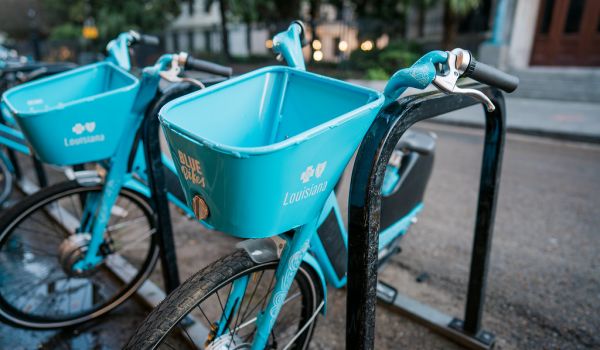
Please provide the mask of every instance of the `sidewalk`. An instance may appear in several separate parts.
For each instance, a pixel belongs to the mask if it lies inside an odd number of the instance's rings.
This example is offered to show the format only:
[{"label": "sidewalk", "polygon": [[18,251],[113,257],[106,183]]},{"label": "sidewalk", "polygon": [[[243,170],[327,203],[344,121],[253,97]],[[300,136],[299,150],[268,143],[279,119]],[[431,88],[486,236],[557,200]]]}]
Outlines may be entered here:
[{"label": "sidewalk", "polygon": [[[509,94],[505,94],[507,109],[507,128],[509,132],[542,136],[568,140],[596,143],[600,143],[600,103],[571,102],[511,97]],[[441,116],[431,120],[436,122],[476,127],[483,126],[484,122],[481,106],[473,106]],[[381,90],[385,87],[385,81],[370,81],[352,80],[353,83]],[[412,89],[404,93],[407,95],[420,92]]]}]

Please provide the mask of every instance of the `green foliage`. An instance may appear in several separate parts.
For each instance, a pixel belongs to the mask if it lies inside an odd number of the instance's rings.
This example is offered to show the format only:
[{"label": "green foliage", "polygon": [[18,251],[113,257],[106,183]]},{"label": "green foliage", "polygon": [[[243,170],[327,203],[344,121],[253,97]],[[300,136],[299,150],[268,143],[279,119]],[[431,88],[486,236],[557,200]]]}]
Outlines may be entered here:
[{"label": "green foliage", "polygon": [[234,19],[247,23],[266,22],[271,20],[277,16],[277,8],[275,2],[271,0],[230,0],[229,2],[231,14],[233,15]]},{"label": "green foliage", "polygon": [[371,80],[389,80],[390,76],[385,70],[379,67],[375,67],[377,68],[371,68],[367,70],[366,75],[366,79]]},{"label": "green foliage", "polygon": [[81,26],[70,23],[67,23],[54,27],[50,35],[50,39],[55,40],[66,40],[77,39],[81,37],[82,30]]},{"label": "green foliage", "polygon": [[41,0],[51,28],[51,38],[74,35],[76,27],[80,38],[83,22],[88,18],[94,18],[99,31],[100,41],[105,41],[116,36],[120,32],[131,29],[135,29],[145,32],[156,32],[162,30],[180,11],[180,3],[176,0],[147,0],[143,1],[135,0]]},{"label": "green foliage", "polygon": [[406,18],[411,0],[351,0],[350,2],[354,5],[355,11],[358,18],[359,30],[359,37],[363,39],[375,39],[385,33],[392,33],[397,36],[403,36],[406,25]]},{"label": "green foliage", "polygon": [[391,43],[382,50],[376,49],[369,51],[356,50],[351,53],[348,64],[351,69],[367,72],[366,78],[371,79],[380,78],[384,76],[389,76],[399,69],[405,67],[412,65],[420,56],[422,52],[420,46],[415,43],[404,41],[399,41]]},{"label": "green foliage", "polygon": [[461,16],[467,15],[470,11],[476,8],[481,4],[481,0],[444,0],[449,2],[449,7],[452,12],[456,15]]}]

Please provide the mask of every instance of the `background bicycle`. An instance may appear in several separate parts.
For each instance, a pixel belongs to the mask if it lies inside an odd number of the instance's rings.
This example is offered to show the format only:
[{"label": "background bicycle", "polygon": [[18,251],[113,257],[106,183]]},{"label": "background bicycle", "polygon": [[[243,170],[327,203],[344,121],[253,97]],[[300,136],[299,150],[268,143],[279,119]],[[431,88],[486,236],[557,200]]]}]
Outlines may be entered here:
[{"label": "background bicycle", "polygon": [[[99,317],[117,306],[133,294],[151,272],[158,257],[156,218],[148,198],[146,164],[140,129],[145,119],[154,118],[160,106],[170,99],[203,86],[200,82],[173,85],[164,92],[158,90],[160,78],[177,83],[186,79],[178,77],[184,67],[227,76],[231,74],[230,68],[195,59],[183,53],[177,55],[163,55],[155,65],[144,70],[140,80],[110,62],[89,65],[9,90],[4,97],[10,111],[15,115],[39,158],[48,163],[66,165],[96,162],[108,158],[103,164],[103,171],[80,171],[73,174],[74,179],[45,188],[20,202],[3,215],[4,228],[1,240],[3,289],[2,294],[2,317],[7,321],[23,327],[49,329],[71,326]],[[45,135],[48,125],[53,124],[65,132],[57,138]],[[32,97],[42,96],[42,108],[28,106]],[[169,199],[183,208],[177,198],[177,193],[171,193]],[[172,163],[165,157],[165,168],[173,172]],[[63,90],[59,87],[78,85],[81,89]],[[17,292],[26,286],[29,292],[22,296]],[[87,120],[76,119],[79,114],[87,115]],[[128,56],[117,57],[129,63]],[[123,281],[115,280],[113,272]]]}]

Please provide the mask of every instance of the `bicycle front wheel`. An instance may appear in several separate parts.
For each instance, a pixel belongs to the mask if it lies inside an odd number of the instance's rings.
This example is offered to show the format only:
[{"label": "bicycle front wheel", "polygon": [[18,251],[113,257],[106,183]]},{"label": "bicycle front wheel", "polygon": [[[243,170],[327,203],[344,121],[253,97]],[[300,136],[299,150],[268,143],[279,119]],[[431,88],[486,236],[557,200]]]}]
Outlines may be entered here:
[{"label": "bicycle front wheel", "polygon": [[[233,254],[215,262],[194,275],[169,295],[147,318],[128,343],[125,349],[208,349],[212,350],[239,349],[250,349],[256,329],[256,315],[263,310],[273,289],[275,281],[275,273],[279,260],[260,264],[254,263],[245,251],[239,250]],[[323,298],[320,282],[312,269],[303,263],[299,269],[294,281],[267,342],[267,349],[307,349],[316,323],[316,317]],[[230,313],[226,312],[228,298],[231,294],[233,284],[241,279],[247,279],[247,285],[239,303]]]},{"label": "bicycle front wheel", "polygon": [[103,185],[83,186],[73,180],[45,188],[9,209],[0,220],[0,318],[16,326],[34,329],[48,329],[69,327],[101,316],[118,306],[136,291],[151,272],[158,258],[158,249],[156,237],[156,222],[146,197],[127,189],[123,189],[113,207],[100,250],[103,261],[91,270],[82,271],[74,269],[74,264],[84,256],[90,240],[90,234],[80,230],[80,226],[96,214],[89,215],[83,210],[87,201],[99,200]]}]

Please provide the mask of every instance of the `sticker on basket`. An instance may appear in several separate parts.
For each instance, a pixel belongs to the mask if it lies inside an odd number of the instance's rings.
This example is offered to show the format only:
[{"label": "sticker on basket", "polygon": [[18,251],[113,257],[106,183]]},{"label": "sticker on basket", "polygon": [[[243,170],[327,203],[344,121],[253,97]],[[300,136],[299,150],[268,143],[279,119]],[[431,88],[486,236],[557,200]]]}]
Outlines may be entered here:
[{"label": "sticker on basket", "polygon": [[200,185],[204,188],[206,185],[204,176],[198,160],[178,150],[178,154],[181,166],[181,171],[187,181],[190,181],[194,184]]},{"label": "sticker on basket", "polygon": [[71,130],[73,134],[77,135],[77,137],[64,137],[64,147],[70,147],[99,142],[105,141],[105,134],[92,134],[96,129],[96,121],[90,121],[92,122],[76,123],[72,126]]},{"label": "sticker on basket", "polygon": [[39,98],[35,99],[34,99],[26,101],[27,105],[30,106],[38,105],[43,103],[44,101],[43,99]]},{"label": "sticker on basket", "polygon": [[[283,207],[306,199],[316,195],[323,192],[327,189],[327,180],[322,182],[305,186],[302,190],[293,192],[286,192],[285,197],[283,203]],[[327,164],[327,160],[323,162],[319,163],[316,166],[310,165],[300,174],[300,181],[304,184],[308,184],[313,178],[320,178],[325,170]]]}]

